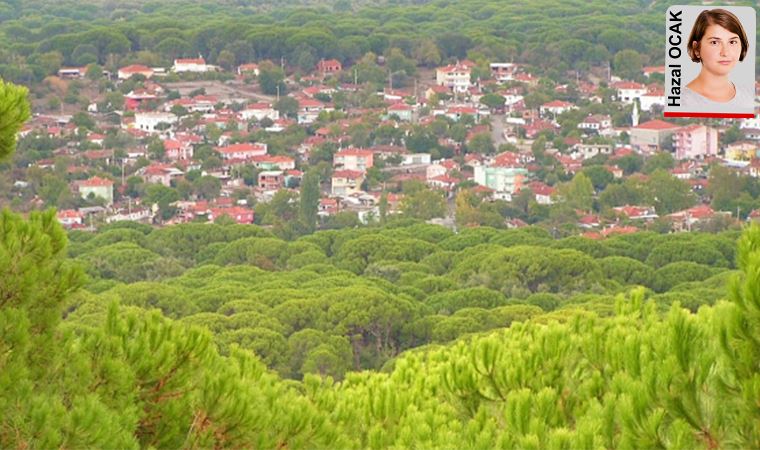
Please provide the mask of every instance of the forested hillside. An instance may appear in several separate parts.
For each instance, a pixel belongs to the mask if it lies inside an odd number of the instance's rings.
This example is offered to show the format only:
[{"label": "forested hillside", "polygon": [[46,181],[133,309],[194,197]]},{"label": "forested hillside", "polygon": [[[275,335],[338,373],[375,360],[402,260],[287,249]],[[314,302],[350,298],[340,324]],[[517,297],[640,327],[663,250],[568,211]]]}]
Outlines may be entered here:
[{"label": "forested hillside", "polygon": [[[385,448],[389,447],[626,448],[757,448],[760,338],[760,227],[746,231],[736,253],[729,237],[692,235],[680,248],[695,248],[691,253],[675,253],[652,235],[613,240],[593,249],[575,241],[551,241],[537,233],[476,231],[453,236],[433,227],[414,225],[351,236],[350,230],[287,243],[265,236],[231,239],[241,229],[207,226],[204,234],[183,226],[149,232],[115,228],[69,246],[76,259],[66,258],[66,238],[52,213],[33,213],[27,221],[6,211],[0,221],[0,328],[3,334],[0,364],[0,447],[142,447]],[[113,286],[98,278],[124,276],[114,268],[155,264],[161,257],[194,267],[160,285],[143,281]],[[644,288],[612,297],[649,270],[648,279],[667,279],[676,288],[645,301]],[[413,344],[445,342],[467,332],[493,328],[502,329],[442,346],[427,346],[387,359]],[[696,306],[724,296],[730,299],[692,312],[681,308],[679,299]],[[86,262],[95,294],[78,288],[86,282],[78,262]],[[288,377],[308,373],[302,382],[288,381],[268,370],[264,362]],[[376,368],[385,361],[382,372],[342,372],[349,367]],[[737,260],[739,275],[726,272]],[[733,279],[728,293],[720,280]],[[146,269],[142,278],[162,276]]]},{"label": "forested hillside", "polygon": [[[662,31],[665,11],[672,2],[627,1],[559,2],[553,0],[504,2],[489,0],[458,2],[442,0],[427,2],[355,2],[341,1],[316,3],[278,2],[277,7],[265,6],[263,2],[139,2],[116,4],[109,2],[0,2],[0,62],[0,74],[6,79],[30,84],[56,72],[61,65],[98,64],[112,70],[127,64],[170,65],[173,58],[201,55],[212,63],[228,68],[249,61],[271,59],[308,72],[320,58],[336,58],[350,66],[369,53],[397,59],[407,58],[416,65],[434,67],[443,62],[467,57],[476,60],[524,62],[558,80],[569,70],[611,65],[619,75],[632,76],[640,72],[642,65],[663,64]],[[373,76],[368,67],[359,66],[360,82]]]}]

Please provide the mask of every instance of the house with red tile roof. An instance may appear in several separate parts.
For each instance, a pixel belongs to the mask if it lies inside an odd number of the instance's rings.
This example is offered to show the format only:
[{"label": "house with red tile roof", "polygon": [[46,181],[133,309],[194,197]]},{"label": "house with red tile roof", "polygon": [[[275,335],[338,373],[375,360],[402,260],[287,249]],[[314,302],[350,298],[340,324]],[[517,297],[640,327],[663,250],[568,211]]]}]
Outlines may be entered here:
[{"label": "house with red tile roof", "polygon": [[206,64],[205,59],[201,57],[197,58],[187,58],[175,59],[173,64],[172,71],[177,73],[186,72],[208,72],[214,70],[214,66]]},{"label": "house with red tile roof", "polygon": [[556,192],[556,189],[542,182],[538,181],[534,181],[529,183],[526,187],[530,189],[534,196],[537,203],[543,205],[549,205],[554,203],[553,198]]},{"label": "house with red tile roof", "polygon": [[333,166],[338,169],[344,169],[364,172],[373,166],[374,162],[374,153],[370,150],[358,148],[348,148],[337,152],[333,155]]},{"label": "house with red tile roof", "polygon": [[655,106],[664,107],[666,102],[665,94],[664,89],[660,86],[654,88],[648,88],[647,92],[639,97],[640,104],[641,110],[646,111],[651,111]]},{"label": "house with red tile roof", "polygon": [[574,104],[567,102],[559,100],[553,100],[555,101],[547,102],[540,106],[539,111],[541,117],[555,116],[555,117],[567,111],[572,110],[577,108]]},{"label": "house with red tile roof", "polygon": [[258,64],[254,63],[245,63],[247,64],[242,64],[237,67],[237,71],[238,75],[252,74],[258,77],[259,73],[259,68]]},{"label": "house with red tile roof", "polygon": [[584,130],[597,132],[608,129],[612,127],[612,121],[609,115],[596,114],[596,115],[589,114],[584,120],[579,123],[577,127]]},{"label": "house with red tile roof", "polygon": [[318,100],[306,97],[298,99],[299,106],[298,115],[298,124],[309,124],[315,122],[322,111],[331,110],[334,108],[329,107],[324,103]]},{"label": "house with red tile roof", "polygon": [[146,183],[159,184],[166,186],[171,186],[171,181],[183,176],[184,172],[168,164],[154,163],[150,165],[142,168],[137,173],[142,176],[142,177]]},{"label": "house with red tile roof", "polygon": [[266,170],[268,171],[263,171],[258,174],[258,180],[257,186],[261,189],[267,191],[275,191],[281,189],[284,185],[285,176],[283,171],[279,170]]},{"label": "house with red tile roof", "polygon": [[543,120],[536,120],[523,127],[526,133],[526,137],[530,139],[534,139],[540,132],[545,130],[556,131],[559,127],[553,123]]},{"label": "house with red tile roof", "polygon": [[317,214],[320,216],[325,217],[334,215],[338,213],[340,209],[340,204],[338,199],[332,198],[321,198],[319,201]]},{"label": "house with red tile roof", "polygon": [[578,225],[582,228],[595,228],[599,227],[601,223],[601,218],[597,215],[591,214],[587,214],[582,216],[578,219]]},{"label": "house with red tile roof", "polygon": [[690,231],[693,225],[710,220],[719,215],[731,217],[731,212],[715,212],[709,205],[701,204],[675,213],[665,216],[672,221],[674,230],[677,231]]},{"label": "house with red tile roof", "polygon": [[77,182],[78,190],[81,197],[86,199],[91,195],[105,199],[107,205],[111,205],[113,202],[113,181],[95,176],[89,179]]},{"label": "house with red tile roof", "polygon": [[412,121],[415,108],[412,106],[402,102],[391,104],[387,109],[388,115],[396,115],[400,120],[410,122],[408,121]]},{"label": "house with red tile roof", "polygon": [[151,68],[144,65],[134,64],[119,68],[117,74],[119,80],[125,80],[130,78],[135,75],[142,75],[147,79],[151,78],[154,74],[154,70]]},{"label": "house with red tile roof", "polygon": [[172,160],[181,160],[192,159],[193,155],[193,147],[191,143],[187,141],[182,141],[175,139],[166,139],[163,142],[166,158]]},{"label": "house with red tile roof", "polygon": [[611,87],[616,90],[618,102],[619,101],[630,104],[636,99],[638,99],[642,96],[647,93],[647,89],[645,85],[636,82],[623,80],[618,82],[612,83]]},{"label": "house with red tile roof", "polygon": [[632,220],[638,220],[651,221],[659,217],[656,212],[654,207],[648,206],[637,206],[627,205],[613,208],[613,209],[619,216]]},{"label": "house with red tile roof", "polygon": [[528,84],[530,86],[535,86],[538,84],[539,78],[529,73],[518,73],[513,76],[514,80],[520,82]]},{"label": "house with red tile roof", "polygon": [[630,129],[630,142],[633,148],[644,153],[653,153],[662,149],[663,146],[681,126],[657,119],[640,124]]},{"label": "house with red tile roof", "polygon": [[210,212],[208,216],[209,221],[216,221],[219,217],[226,216],[231,217],[237,224],[252,224],[254,221],[254,211],[251,209],[239,206],[230,206],[224,207],[210,208]]},{"label": "house with red tile roof", "polygon": [[347,195],[361,191],[361,186],[364,180],[364,172],[352,170],[347,170],[335,170],[332,175],[331,191],[332,195]]},{"label": "house with red tile roof", "polygon": [[260,156],[254,156],[251,160],[256,167],[265,170],[280,170],[284,171],[288,170],[295,169],[295,160],[291,157],[284,155],[264,155]]},{"label": "house with red tile roof", "polygon": [[427,183],[430,187],[444,190],[448,192],[453,192],[460,180],[452,177],[446,174],[437,176],[427,179]]},{"label": "house with red tile roof", "polygon": [[239,144],[235,144],[224,147],[217,147],[215,151],[219,152],[223,160],[228,162],[237,161],[244,161],[251,160],[255,157],[262,156],[267,154],[267,144],[263,143],[243,143]]},{"label": "house with red tile roof", "polygon": [[583,160],[579,159],[575,159],[570,156],[561,154],[562,153],[555,153],[555,158],[563,167],[566,172],[572,174],[579,172],[583,169]]},{"label": "house with red tile roof", "polygon": [[642,71],[644,75],[648,77],[653,74],[657,73],[665,75],[665,66],[645,66]]},{"label": "house with red tile roof", "polygon": [[436,84],[440,86],[444,86],[453,91],[460,92],[465,92],[471,87],[471,71],[473,66],[463,62],[458,62],[455,64],[449,65],[442,67],[436,68]]},{"label": "house with red tile roof", "polygon": [[343,69],[341,62],[335,59],[330,59],[326,60],[322,59],[317,63],[316,70],[324,75],[325,74],[331,74],[339,72]]},{"label": "house with red tile roof", "polygon": [[637,227],[633,226],[623,226],[614,224],[602,230],[602,234],[605,238],[613,235],[630,234],[635,233],[641,231]]},{"label": "house with red tile roof", "polygon": [[75,228],[80,228],[84,226],[84,215],[77,210],[69,209],[67,210],[59,210],[56,214],[56,216],[61,225],[68,229]]}]

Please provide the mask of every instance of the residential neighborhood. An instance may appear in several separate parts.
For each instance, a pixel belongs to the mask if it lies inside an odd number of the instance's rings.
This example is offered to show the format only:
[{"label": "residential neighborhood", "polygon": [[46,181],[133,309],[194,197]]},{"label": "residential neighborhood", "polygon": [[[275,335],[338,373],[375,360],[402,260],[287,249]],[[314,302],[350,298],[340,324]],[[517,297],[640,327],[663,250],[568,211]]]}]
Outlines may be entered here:
[{"label": "residential neighborhood", "polygon": [[[593,76],[571,85],[548,86],[524,64],[491,61],[479,72],[480,62],[458,59],[405,83],[370,92],[340,60],[318,60],[311,74],[291,73],[284,63],[273,93],[260,83],[278,67],[270,61],[250,61],[239,65],[230,73],[199,58],[175,59],[170,68],[131,64],[102,76],[108,87],[95,95],[86,111],[37,113],[20,134],[21,148],[44,147],[45,158],[30,158],[18,164],[8,200],[31,208],[56,205],[61,223],[70,228],[90,228],[116,220],[136,220],[159,226],[187,222],[216,222],[224,216],[235,222],[274,225],[268,204],[282,198],[298,199],[306,171],[319,171],[318,226],[333,226],[338,215],[364,225],[391,214],[406,214],[459,227],[469,224],[458,219],[457,200],[460,195],[473,195],[483,213],[477,224],[508,227],[548,221],[595,239],[668,223],[671,231],[690,230],[696,224],[716,218],[742,220],[757,216],[754,205],[738,212],[711,210],[710,172],[718,166],[740,176],[759,177],[760,124],[756,120],[695,122],[662,120],[664,97],[660,84]],[[660,205],[657,192],[645,198],[628,195],[630,204],[611,195],[607,187],[641,186],[655,173],[654,166],[687,187],[688,209]],[[57,76],[68,83],[87,84],[86,67],[66,67]],[[411,207],[420,189],[438,194],[437,208]],[[30,193],[31,184],[51,182],[48,172],[63,175],[55,180],[60,191]],[[590,179],[589,201],[577,202],[575,188]],[[647,80],[663,68],[646,67],[638,80]],[[202,78],[226,75],[226,81]],[[556,212],[573,204],[569,214]],[[501,210],[498,217],[486,212]]]}]

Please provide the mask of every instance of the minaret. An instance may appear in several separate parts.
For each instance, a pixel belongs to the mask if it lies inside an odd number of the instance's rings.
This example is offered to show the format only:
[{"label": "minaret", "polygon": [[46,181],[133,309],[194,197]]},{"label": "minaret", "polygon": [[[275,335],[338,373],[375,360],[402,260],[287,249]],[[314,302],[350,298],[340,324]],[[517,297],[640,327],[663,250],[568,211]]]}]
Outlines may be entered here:
[{"label": "minaret", "polygon": [[632,122],[632,126],[634,127],[638,126],[639,122],[639,118],[638,103],[635,99],[633,102],[633,109],[631,118]]}]

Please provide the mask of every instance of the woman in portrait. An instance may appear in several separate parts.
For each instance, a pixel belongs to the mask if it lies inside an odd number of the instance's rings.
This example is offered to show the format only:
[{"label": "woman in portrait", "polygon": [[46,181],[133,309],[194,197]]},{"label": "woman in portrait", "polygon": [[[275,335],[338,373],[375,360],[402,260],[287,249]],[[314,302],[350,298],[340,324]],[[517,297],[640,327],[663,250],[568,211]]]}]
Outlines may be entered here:
[{"label": "woman in portrait", "polygon": [[682,106],[691,111],[710,111],[715,109],[752,110],[754,106],[754,85],[750,91],[746,86],[740,87],[730,80],[729,75],[736,65],[745,59],[749,48],[748,39],[741,23],[735,15],[724,9],[703,10],[698,16],[690,34],[688,52],[693,62],[701,63],[700,74],[685,86],[682,96]]}]

